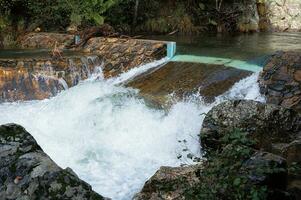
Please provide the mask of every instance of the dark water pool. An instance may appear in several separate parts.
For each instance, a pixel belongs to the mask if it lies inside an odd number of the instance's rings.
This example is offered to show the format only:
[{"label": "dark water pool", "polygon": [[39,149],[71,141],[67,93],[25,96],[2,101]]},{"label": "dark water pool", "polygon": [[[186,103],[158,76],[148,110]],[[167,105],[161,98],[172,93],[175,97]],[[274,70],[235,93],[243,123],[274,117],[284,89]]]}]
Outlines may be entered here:
[{"label": "dark water pool", "polygon": [[[38,58],[49,57],[50,54],[51,56],[51,50],[47,49],[0,49],[0,59],[3,58],[9,59],[18,58]],[[62,55],[67,56],[76,56],[83,55],[83,53],[81,52],[69,50],[64,50],[62,53]]]}]

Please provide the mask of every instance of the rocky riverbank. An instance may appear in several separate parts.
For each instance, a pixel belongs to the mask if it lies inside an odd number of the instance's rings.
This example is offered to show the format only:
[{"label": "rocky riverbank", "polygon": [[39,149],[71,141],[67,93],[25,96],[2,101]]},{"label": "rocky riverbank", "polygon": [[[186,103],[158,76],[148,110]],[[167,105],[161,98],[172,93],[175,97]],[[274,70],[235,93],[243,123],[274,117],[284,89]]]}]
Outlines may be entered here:
[{"label": "rocky riverbank", "polygon": [[[301,155],[301,116],[299,107],[300,83],[298,71],[301,69],[300,54],[295,52],[276,52],[268,61],[258,79],[262,94],[266,96],[267,104],[249,100],[235,100],[227,101],[213,107],[207,114],[203,122],[199,140],[204,159],[194,159],[198,164],[181,167],[161,167],[156,174],[147,181],[141,191],[133,198],[138,200],[153,199],[240,199],[275,199],[283,200],[300,199],[301,193]],[[86,44],[84,53],[88,52],[90,56],[52,58],[0,60],[1,68],[1,88],[7,93],[2,93],[2,100],[24,100],[50,98],[65,87],[71,87],[77,84],[79,80],[85,80],[98,66],[102,65],[105,77],[116,76],[122,72],[130,69],[136,64],[157,59],[157,53],[165,49],[164,44],[153,44],[145,45],[144,41],[131,41],[132,46],[128,48],[128,40],[93,38]],[[0,197],[8,199],[34,199],[38,196],[47,199],[103,199],[103,197],[95,193],[88,184],[82,181],[69,169],[62,169],[53,162],[42,150],[30,134],[18,125],[2,125],[0,129]],[[141,95],[161,105],[169,104],[166,99],[170,94],[174,94],[177,98],[182,99],[195,93],[201,94],[207,103],[213,102],[214,98],[226,92],[238,81],[250,75],[251,72],[226,67],[222,65],[210,65],[190,63],[169,62],[165,65],[146,72],[125,83],[126,86],[140,89]],[[106,65],[106,52],[117,50],[115,67],[111,68]],[[122,58],[131,55],[132,48],[135,55],[139,54],[137,60],[133,62],[122,61]],[[140,55],[138,51],[139,45],[145,46]],[[194,154],[190,157],[196,158]]]},{"label": "rocky riverbank", "polygon": [[9,124],[0,126],[0,199],[16,199],[20,200],[43,199],[55,200],[56,199],[74,199],[97,200],[106,199],[93,191],[90,185],[78,178],[78,177],[70,168],[62,169],[55,163],[43,151],[32,136],[21,126],[13,124]]},{"label": "rocky riverbank", "polygon": [[224,102],[212,108],[206,116],[203,122],[200,134],[200,142],[205,160],[196,165],[175,168],[169,167],[163,167],[157,171],[155,175],[146,182],[140,193],[136,195],[135,199],[229,199],[241,198],[246,199],[292,199],[297,200],[301,199],[301,116],[299,108],[299,103],[282,105],[281,102],[290,97],[283,95],[276,96],[278,101],[272,101],[274,92],[276,86],[281,86],[277,94],[282,94],[286,89],[291,90],[293,84],[296,92],[301,88],[296,77],[297,70],[301,68],[299,54],[292,52],[279,52],[269,59],[259,79],[261,88],[267,88],[260,91],[266,95],[268,103],[262,103],[250,100],[234,100]]}]

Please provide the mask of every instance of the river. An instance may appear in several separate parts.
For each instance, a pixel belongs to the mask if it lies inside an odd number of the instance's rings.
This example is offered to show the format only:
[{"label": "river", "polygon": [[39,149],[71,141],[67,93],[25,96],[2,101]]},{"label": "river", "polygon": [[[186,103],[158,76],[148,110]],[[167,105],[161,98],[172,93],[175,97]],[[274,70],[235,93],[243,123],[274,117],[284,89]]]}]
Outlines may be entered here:
[{"label": "river", "polygon": [[[257,82],[258,72],[237,83],[226,93],[216,98],[215,102],[211,104],[204,103],[201,96],[193,95],[184,101],[177,102],[167,110],[161,110],[151,106],[140,96],[137,90],[122,86],[123,82],[132,78],[150,68],[160,66],[169,60],[163,59],[153,63],[133,69],[117,78],[103,79],[101,71],[97,74],[93,74],[90,78],[50,99],[39,101],[4,103],[0,104],[0,124],[13,122],[24,126],[34,137],[48,155],[63,168],[70,167],[84,180],[91,184],[94,190],[103,195],[116,200],[124,200],[131,199],[135,193],[139,191],[146,180],[152,176],[160,166],[175,166],[192,163],[187,154],[201,155],[198,137],[205,113],[209,111],[211,107],[227,99],[249,99],[265,101],[259,93]],[[254,37],[262,42],[267,40],[274,41],[274,36],[263,38],[263,36],[242,36],[232,40],[224,40],[216,38],[215,42],[200,38],[193,46],[179,38],[178,49],[178,55],[184,54],[221,57],[245,60],[259,57],[271,53],[275,50],[286,49],[281,44],[285,44],[290,49],[298,49],[301,45],[296,45],[295,37],[301,41],[301,36],[292,34],[285,42],[277,38],[278,44],[270,45],[258,45],[253,41]]]}]

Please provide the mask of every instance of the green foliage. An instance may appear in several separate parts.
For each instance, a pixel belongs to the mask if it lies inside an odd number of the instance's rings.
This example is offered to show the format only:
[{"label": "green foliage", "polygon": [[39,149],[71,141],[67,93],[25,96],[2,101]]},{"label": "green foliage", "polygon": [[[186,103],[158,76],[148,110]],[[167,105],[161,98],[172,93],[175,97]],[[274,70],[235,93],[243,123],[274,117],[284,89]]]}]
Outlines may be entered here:
[{"label": "green foliage", "polygon": [[[247,138],[247,134],[241,132],[235,129],[232,133],[227,134],[220,140],[223,144],[224,148],[222,150],[218,150],[205,155],[207,159],[204,163],[204,167],[201,173],[201,183],[194,189],[186,191],[187,199],[200,199],[213,200],[217,199],[230,200],[257,200],[266,199],[268,194],[267,186],[257,185],[251,182],[249,178],[251,174],[250,170],[245,170],[244,165],[245,161],[249,159],[254,153],[253,146],[255,142]],[[281,172],[286,169],[268,166],[263,166],[256,171],[256,174],[268,174],[277,172]]]},{"label": "green foliage", "polygon": [[73,0],[59,0],[61,1],[60,5],[66,5],[70,10],[70,17],[71,23],[78,25],[79,25],[83,22],[91,22],[89,23],[100,25],[104,23],[104,19],[103,15],[105,11],[106,11],[118,1],[116,0],[87,0],[83,1]]},{"label": "green foliage", "polygon": [[8,17],[14,21],[17,21],[21,19],[29,21],[32,24],[43,27],[45,29],[62,29],[71,24],[80,25],[84,24],[93,25],[98,25],[103,24],[105,19],[103,14],[112,6],[119,1],[117,0],[87,0],[83,1],[79,0],[42,0],[44,1],[36,0],[0,0],[0,10],[3,16]]},{"label": "green foliage", "polygon": [[151,17],[145,20],[145,22],[141,25],[140,30],[142,30],[148,32],[148,31],[156,33],[169,33],[173,31],[177,31],[178,33],[187,35],[189,34],[196,33],[198,32],[198,28],[194,25],[192,17],[188,14],[184,4],[182,3],[178,3],[176,8],[172,9],[168,8],[170,7],[161,8],[161,13],[160,15],[155,17]]}]

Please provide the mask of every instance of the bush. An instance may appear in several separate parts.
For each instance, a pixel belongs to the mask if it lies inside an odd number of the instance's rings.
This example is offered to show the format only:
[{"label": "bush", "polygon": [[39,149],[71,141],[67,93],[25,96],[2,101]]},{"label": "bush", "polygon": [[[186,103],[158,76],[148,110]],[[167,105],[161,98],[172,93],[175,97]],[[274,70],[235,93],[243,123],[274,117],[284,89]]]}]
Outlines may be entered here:
[{"label": "bush", "polygon": [[1,18],[8,18],[15,24],[20,20],[26,20],[28,24],[34,24],[37,26],[41,26],[44,30],[59,29],[63,29],[70,24],[79,25],[83,24],[94,25],[99,25],[104,23],[104,18],[103,13],[116,3],[119,1],[117,0],[87,0],[83,1],[79,0],[42,0],[44,1],[36,0],[0,0],[0,10],[2,14]]}]

